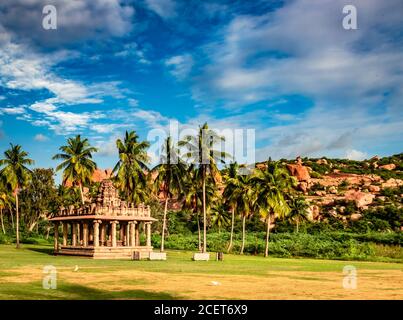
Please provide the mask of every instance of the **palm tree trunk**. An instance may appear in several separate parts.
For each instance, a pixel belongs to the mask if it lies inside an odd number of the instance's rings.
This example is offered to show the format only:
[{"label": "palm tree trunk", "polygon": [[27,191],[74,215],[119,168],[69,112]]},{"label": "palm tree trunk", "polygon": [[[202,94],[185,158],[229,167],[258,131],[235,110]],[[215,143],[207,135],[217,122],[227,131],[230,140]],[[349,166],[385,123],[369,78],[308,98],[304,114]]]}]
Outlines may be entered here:
[{"label": "palm tree trunk", "polygon": [[16,204],[16,247],[17,249],[20,248],[19,229],[19,210],[18,195],[18,191],[17,191],[15,196]]},{"label": "palm tree trunk", "polygon": [[246,215],[243,216],[242,225],[242,244],[240,254],[243,254],[245,245],[245,229],[246,219]]},{"label": "palm tree trunk", "polygon": [[297,230],[296,230],[298,234],[299,230],[299,219],[297,216]]},{"label": "palm tree trunk", "polygon": [[14,224],[14,220],[12,210],[10,209],[9,211],[10,213],[12,225],[12,229],[16,228],[15,227]]},{"label": "palm tree trunk", "polygon": [[202,251],[201,241],[201,237],[200,222],[199,216],[197,213],[197,217],[198,233],[198,247],[199,251]]},{"label": "palm tree trunk", "polygon": [[205,253],[206,253],[207,249],[206,234],[206,196],[206,192],[205,175],[203,174],[203,213],[203,248],[202,252]]},{"label": "palm tree trunk", "polygon": [[0,208],[0,212],[1,222],[3,234],[6,234],[4,225],[3,216],[3,208]]},{"label": "palm tree trunk", "polygon": [[268,255],[269,238],[270,234],[271,217],[270,214],[268,215],[267,224],[266,237],[265,254],[264,256],[267,257]]},{"label": "palm tree trunk", "polygon": [[234,224],[234,220],[235,210],[236,209],[232,208],[232,217],[231,226],[230,241],[227,251],[227,253],[228,251],[229,253],[232,248],[233,244],[233,238]]},{"label": "palm tree trunk", "polygon": [[81,182],[79,185],[81,200],[83,205],[84,205],[84,201],[83,188]]},{"label": "palm tree trunk", "polygon": [[168,204],[168,196],[166,196],[165,203],[164,211],[163,222],[162,232],[161,243],[161,247],[160,251],[163,252],[164,250],[164,243],[165,235],[166,223],[166,219]]}]

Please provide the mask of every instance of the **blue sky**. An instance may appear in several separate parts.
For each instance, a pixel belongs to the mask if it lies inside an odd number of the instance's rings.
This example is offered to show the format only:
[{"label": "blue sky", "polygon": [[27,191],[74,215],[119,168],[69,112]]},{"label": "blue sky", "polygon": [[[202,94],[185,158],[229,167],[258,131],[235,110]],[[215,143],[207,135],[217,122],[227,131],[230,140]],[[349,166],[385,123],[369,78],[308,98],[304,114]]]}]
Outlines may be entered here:
[{"label": "blue sky", "polygon": [[[95,158],[100,167],[112,167],[117,159],[115,140],[127,130],[136,130],[144,140],[152,128],[166,128],[171,120],[177,120],[182,128],[191,127],[207,121],[211,127],[219,129],[254,129],[256,133],[256,160],[302,156],[362,159],[376,155],[388,155],[402,152],[403,120],[403,3],[399,0],[378,1],[372,0],[353,1],[323,0],[275,1],[239,1],[153,0],[133,1],[103,0],[81,1],[3,0],[0,4],[0,150],[5,150],[10,142],[22,145],[36,161],[36,166],[53,167],[57,164],[51,158],[68,137],[79,133],[89,138],[99,151]],[[44,4],[54,4],[58,12],[58,30],[43,30],[42,25]],[[356,5],[358,15],[358,30],[346,30],[342,28],[343,8],[347,4]]]}]

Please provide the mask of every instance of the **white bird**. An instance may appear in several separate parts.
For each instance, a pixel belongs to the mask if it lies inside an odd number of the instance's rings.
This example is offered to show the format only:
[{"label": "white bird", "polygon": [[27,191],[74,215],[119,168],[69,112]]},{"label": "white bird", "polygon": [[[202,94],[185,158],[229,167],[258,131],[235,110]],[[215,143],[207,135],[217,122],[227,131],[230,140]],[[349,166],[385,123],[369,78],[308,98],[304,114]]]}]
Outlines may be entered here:
[{"label": "white bird", "polygon": [[219,286],[220,284],[220,282],[216,281],[211,281],[211,285],[215,286]]},{"label": "white bird", "polygon": [[75,267],[73,271],[75,272],[78,271],[79,268],[78,265],[75,265]]}]

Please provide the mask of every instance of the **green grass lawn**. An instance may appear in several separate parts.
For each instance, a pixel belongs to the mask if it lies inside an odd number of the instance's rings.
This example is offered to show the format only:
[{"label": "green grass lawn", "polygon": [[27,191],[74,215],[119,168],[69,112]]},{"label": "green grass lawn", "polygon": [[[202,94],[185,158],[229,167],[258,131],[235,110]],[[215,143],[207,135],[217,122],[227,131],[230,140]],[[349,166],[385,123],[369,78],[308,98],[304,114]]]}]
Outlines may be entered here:
[{"label": "green grass lawn", "polygon": [[[168,261],[95,260],[81,257],[52,256],[52,246],[24,245],[19,251],[11,245],[0,245],[0,299],[306,299],[342,299],[347,298],[390,299],[403,298],[403,265],[398,263],[297,259],[264,258],[260,256],[225,255],[223,261],[195,262],[191,260],[192,252],[180,251],[168,251]],[[342,289],[343,269],[347,264],[357,267],[358,277],[358,286],[356,290]],[[43,269],[47,264],[57,267],[57,289],[42,289]],[[74,271],[77,265],[79,271]]]}]

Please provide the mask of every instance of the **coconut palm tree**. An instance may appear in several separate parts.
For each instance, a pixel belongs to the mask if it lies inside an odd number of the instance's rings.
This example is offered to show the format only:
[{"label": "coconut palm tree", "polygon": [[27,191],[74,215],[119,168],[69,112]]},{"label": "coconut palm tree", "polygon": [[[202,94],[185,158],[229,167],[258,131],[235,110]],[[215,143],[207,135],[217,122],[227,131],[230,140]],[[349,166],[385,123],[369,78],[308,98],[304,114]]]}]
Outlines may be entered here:
[{"label": "coconut palm tree", "polygon": [[236,200],[236,208],[242,219],[242,243],[241,247],[240,254],[243,254],[245,246],[246,226],[246,219],[252,215],[253,211],[253,207],[256,200],[256,191],[253,186],[251,176],[249,175],[240,175],[237,180],[238,180],[234,193],[234,197]]},{"label": "coconut palm tree", "polygon": [[12,207],[12,202],[13,204],[12,198],[6,187],[0,178],[0,215],[1,225],[3,233],[4,234],[6,233],[4,223],[3,213],[4,209],[11,209]]},{"label": "coconut palm tree", "polygon": [[231,211],[231,224],[230,241],[227,249],[227,253],[231,251],[233,244],[234,223],[235,219],[235,213],[237,206],[236,190],[238,183],[238,171],[239,167],[236,162],[230,164],[230,165],[225,172],[224,176],[225,182],[225,188],[223,192],[223,197],[225,200],[225,202]]},{"label": "coconut palm tree", "polygon": [[298,234],[299,230],[299,225],[302,219],[303,220],[307,220],[308,210],[309,206],[308,204],[303,197],[299,196],[297,197],[292,197],[288,202],[290,208],[290,212],[288,216],[291,220],[296,222],[296,231]]},{"label": "coconut palm tree", "polygon": [[138,204],[146,199],[147,195],[147,176],[146,176],[148,169],[147,165],[149,162],[149,157],[147,154],[147,149],[150,144],[146,141],[139,141],[139,137],[135,131],[126,131],[124,140],[118,139],[116,142],[119,154],[119,160],[112,171],[115,175],[115,180],[118,187],[122,192],[127,201],[136,204]]},{"label": "coconut palm tree", "polygon": [[295,179],[288,174],[288,171],[284,168],[279,166],[277,162],[268,161],[265,170],[257,170],[253,178],[253,182],[256,187],[257,193],[257,197],[255,207],[265,221],[267,226],[266,231],[266,236],[265,257],[268,257],[268,248],[272,219],[277,217],[282,218],[289,214],[290,209],[285,199],[285,192],[290,192],[296,184]]},{"label": "coconut palm tree", "polygon": [[68,138],[67,145],[59,147],[59,149],[62,153],[54,155],[52,159],[57,160],[64,160],[56,167],[56,171],[63,170],[63,184],[66,184],[68,181],[79,187],[82,205],[84,202],[83,185],[89,182],[95,169],[97,168],[96,164],[92,159],[92,154],[97,152],[97,148],[90,146],[88,139],[82,139],[80,135],[78,135],[73,138]]},{"label": "coconut palm tree", "polygon": [[19,200],[18,196],[21,188],[23,188],[28,182],[30,178],[31,171],[26,167],[35,163],[32,159],[28,158],[29,154],[27,152],[23,151],[21,145],[16,145],[10,144],[10,149],[6,150],[4,153],[5,158],[0,160],[0,167],[2,167],[0,172],[0,176],[4,177],[6,183],[9,187],[13,193],[15,198],[16,216],[16,247],[19,248],[20,247],[19,238]]},{"label": "coconut palm tree", "polygon": [[185,177],[186,173],[186,165],[179,157],[179,150],[173,144],[171,137],[169,136],[164,142],[160,162],[161,163],[154,167],[151,174],[156,172],[157,174],[154,184],[157,194],[161,191],[163,192],[165,199],[163,222],[161,242],[161,252],[164,252],[164,244],[166,225],[166,219],[168,207],[168,202],[173,196],[178,195],[184,190]]},{"label": "coconut palm tree", "polygon": [[213,130],[209,129],[208,125],[206,122],[204,125],[199,127],[198,135],[194,136],[189,135],[184,138],[184,140],[179,142],[179,146],[186,147],[187,151],[185,156],[191,163],[199,168],[200,178],[202,183],[203,197],[202,205],[203,209],[203,246],[202,251],[204,254],[207,250],[206,231],[207,212],[206,203],[206,181],[209,176],[211,177],[213,182],[215,183],[219,181],[221,177],[217,165],[218,162],[225,163],[225,159],[231,157],[226,153],[215,149],[216,145],[224,141],[224,137],[218,136]]},{"label": "coconut palm tree", "polygon": [[[182,208],[185,210],[190,210],[195,217],[197,222],[198,230],[198,245],[199,251],[202,251],[202,247],[200,221],[200,214],[199,210],[203,205],[203,193],[201,181],[198,177],[199,177],[199,169],[195,168],[192,165],[188,170],[184,186],[183,199],[183,204]],[[212,178],[208,178],[206,182],[205,192],[206,206],[206,210],[209,211],[214,198],[216,197],[215,185],[211,182]]]},{"label": "coconut palm tree", "polygon": [[210,212],[211,224],[213,226],[217,226],[218,230],[219,235],[221,232],[221,228],[229,225],[231,220],[230,221],[230,216],[228,211],[226,207],[221,203],[216,204],[218,205],[213,206]]}]

